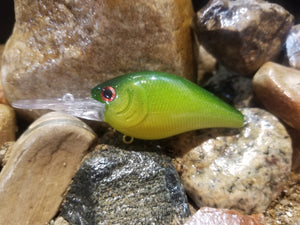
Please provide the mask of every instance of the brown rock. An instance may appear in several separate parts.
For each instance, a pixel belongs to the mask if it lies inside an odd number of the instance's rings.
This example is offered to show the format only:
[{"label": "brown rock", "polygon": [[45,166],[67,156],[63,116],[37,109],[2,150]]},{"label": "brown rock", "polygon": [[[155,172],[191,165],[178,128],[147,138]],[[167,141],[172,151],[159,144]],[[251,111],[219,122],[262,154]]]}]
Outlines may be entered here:
[{"label": "brown rock", "polygon": [[293,26],[288,35],[287,38],[285,46],[286,48],[286,55],[290,66],[300,69],[300,23],[299,25]]},{"label": "brown rock", "polygon": [[95,134],[81,121],[68,115],[54,112],[46,115],[34,122],[12,147],[9,159],[0,174],[0,200],[1,204],[0,211],[0,224],[7,224],[38,225],[47,223],[54,217],[63,199],[63,196],[67,189],[73,177],[80,165],[81,160],[95,139]]},{"label": "brown rock", "polygon": [[236,211],[232,210],[224,209],[219,209],[204,207],[197,211],[197,212],[192,218],[187,221],[184,225],[238,225],[264,225],[265,223],[264,217],[262,214],[246,215],[241,214]]},{"label": "brown rock", "polygon": [[3,58],[2,75],[3,86],[7,99],[10,103],[15,100],[22,99],[60,97],[67,93],[71,93],[76,97],[90,96],[90,89],[103,81],[121,74],[143,70],[159,70],[173,73],[193,79],[193,53],[190,26],[193,14],[191,0],[157,0],[149,2],[148,0],[131,0],[122,3],[116,0],[86,1],[45,1],[15,0],[16,21],[13,33],[6,45]]},{"label": "brown rock", "polygon": [[2,104],[0,104],[0,146],[6,142],[15,141],[15,134],[17,130],[16,125],[16,121],[15,114],[14,110],[10,107],[6,105]]},{"label": "brown rock", "polygon": [[253,79],[253,88],[256,94],[259,99],[268,110],[283,120],[292,127],[296,129],[300,130],[300,71],[274,63],[269,62],[265,64],[258,70]]},{"label": "brown rock", "polygon": [[0,104],[2,103],[6,103],[5,96],[4,98],[4,93],[1,81],[1,70],[2,54],[4,49],[4,45],[0,45]]},{"label": "brown rock", "polygon": [[259,0],[243,0],[239,1],[231,0],[211,0],[207,5],[199,11],[194,19],[194,28],[198,36],[200,43],[225,66],[232,70],[242,74],[251,75],[264,63],[276,57],[280,51],[284,42],[285,35],[293,24],[293,16],[288,12],[278,5]]}]

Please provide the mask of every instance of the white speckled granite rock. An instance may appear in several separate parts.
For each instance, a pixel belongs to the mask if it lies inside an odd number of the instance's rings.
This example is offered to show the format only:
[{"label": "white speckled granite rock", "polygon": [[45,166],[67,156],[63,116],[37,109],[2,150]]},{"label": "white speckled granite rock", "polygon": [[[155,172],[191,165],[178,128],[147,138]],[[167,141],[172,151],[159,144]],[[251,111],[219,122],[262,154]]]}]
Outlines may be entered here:
[{"label": "white speckled granite rock", "polygon": [[174,140],[174,148],[181,149],[181,153],[174,162],[181,177],[184,187],[188,194],[199,207],[206,206],[239,210],[244,213],[259,213],[264,211],[272,200],[275,199],[280,192],[283,184],[287,180],[291,167],[291,159],[292,151],[290,138],[283,125],[279,122],[277,118],[264,110],[252,108],[253,109],[243,109],[242,112],[245,116],[245,124],[243,128],[239,129],[211,129],[198,131],[178,136],[178,140]]}]

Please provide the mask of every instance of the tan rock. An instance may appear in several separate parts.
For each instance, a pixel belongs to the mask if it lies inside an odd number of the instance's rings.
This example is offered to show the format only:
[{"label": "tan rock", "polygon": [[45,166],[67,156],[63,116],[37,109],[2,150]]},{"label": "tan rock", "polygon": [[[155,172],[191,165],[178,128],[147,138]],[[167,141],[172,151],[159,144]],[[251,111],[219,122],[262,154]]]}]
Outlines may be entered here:
[{"label": "tan rock", "polygon": [[0,200],[1,204],[0,211],[0,224],[7,224],[38,225],[47,223],[55,216],[63,199],[63,197],[73,177],[80,165],[80,162],[95,139],[95,135],[88,126],[81,121],[75,118],[65,114],[53,112],[45,115],[31,125],[28,129],[17,141],[12,148],[9,159],[0,174]]},{"label": "tan rock", "polygon": [[17,130],[16,125],[16,121],[15,114],[14,110],[10,107],[6,105],[2,104],[0,104],[0,145],[4,144],[5,142],[14,141],[15,141],[15,134]]},{"label": "tan rock", "polygon": [[253,88],[256,94],[259,99],[268,110],[280,118],[292,127],[296,129],[300,130],[300,71],[271,62],[265,64],[258,70],[253,79]]},{"label": "tan rock", "polygon": [[193,14],[191,0],[156,0],[152,1],[144,0],[130,0],[122,3],[116,0],[86,1],[45,1],[15,0],[16,21],[13,33],[6,45],[3,58],[2,75],[3,87],[8,101],[11,102],[18,99],[61,97],[67,92],[71,93],[76,97],[90,96],[90,89],[103,81],[121,74],[143,70],[159,70],[173,73],[193,79],[193,53],[190,26]]},{"label": "tan rock", "polygon": [[223,209],[218,209],[212,208],[204,207],[197,211],[197,212],[192,218],[187,221],[184,225],[221,225],[219,224],[226,225],[232,225],[236,224],[241,225],[264,225],[265,223],[264,217],[262,214],[246,215],[241,214],[238,212],[233,210]]},{"label": "tan rock", "polygon": [[2,54],[4,49],[4,45],[0,45],[0,104],[2,103],[6,103],[5,96],[4,98],[4,93],[1,81],[1,68]]}]

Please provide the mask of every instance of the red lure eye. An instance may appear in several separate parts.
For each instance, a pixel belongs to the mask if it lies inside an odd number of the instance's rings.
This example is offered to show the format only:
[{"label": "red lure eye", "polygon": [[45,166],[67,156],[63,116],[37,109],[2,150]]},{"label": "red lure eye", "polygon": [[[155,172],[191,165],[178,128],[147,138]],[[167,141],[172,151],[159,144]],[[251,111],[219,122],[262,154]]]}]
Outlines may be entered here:
[{"label": "red lure eye", "polygon": [[113,87],[109,86],[105,87],[101,90],[101,97],[103,101],[110,102],[110,101],[114,100],[114,99],[116,95],[115,89]]}]

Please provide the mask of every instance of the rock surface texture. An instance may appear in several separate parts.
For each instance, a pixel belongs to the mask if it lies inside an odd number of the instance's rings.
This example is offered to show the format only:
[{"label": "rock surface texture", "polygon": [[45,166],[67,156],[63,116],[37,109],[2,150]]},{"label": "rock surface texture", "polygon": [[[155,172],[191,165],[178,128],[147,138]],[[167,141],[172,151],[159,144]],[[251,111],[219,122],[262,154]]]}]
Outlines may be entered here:
[{"label": "rock surface texture", "polygon": [[269,62],[265,64],[258,70],[253,79],[253,88],[256,94],[259,99],[268,110],[280,118],[293,128],[300,130],[300,71],[295,69],[283,66],[272,62]]},{"label": "rock surface texture", "polygon": [[4,93],[1,80],[1,68],[2,56],[4,48],[4,45],[0,45],[0,104],[3,103],[7,102],[6,101],[4,95]]},{"label": "rock surface texture", "polygon": [[63,199],[63,196],[71,182],[72,179],[80,165],[81,160],[95,139],[95,135],[84,123],[77,119],[68,115],[60,113],[49,113],[34,122],[12,147],[8,160],[0,174],[0,200],[1,204],[0,211],[0,224],[7,224],[38,225],[48,223],[56,214]]},{"label": "rock surface texture", "polygon": [[187,199],[182,187],[179,177],[171,161],[168,157],[156,152],[140,152],[124,150],[108,145],[100,145],[87,157],[76,175],[62,207],[62,211],[61,215],[72,225],[107,224],[169,224],[188,217],[190,213],[187,202]]},{"label": "rock surface texture", "polygon": [[205,206],[238,210],[244,213],[260,213],[264,211],[273,199],[277,197],[281,191],[283,184],[287,181],[291,168],[291,158],[292,154],[291,141],[284,127],[274,116],[263,110],[262,109],[245,109],[241,111],[245,116],[245,124],[243,128],[239,129],[214,129],[199,131],[199,133],[181,136],[174,143],[175,148],[183,150],[177,158],[175,162],[185,189],[188,194],[199,207]]},{"label": "rock surface texture", "polygon": [[287,38],[285,48],[286,46],[286,55],[290,66],[296,68],[296,69],[300,69],[300,24],[298,25],[293,26],[288,35]]},{"label": "rock surface texture", "polygon": [[276,57],[280,51],[285,40],[285,36],[289,30],[293,23],[294,18],[290,13],[280,6],[276,4],[272,4],[265,1],[255,0],[243,0],[239,1],[231,0],[211,0],[205,7],[198,11],[194,21],[194,29],[198,36],[200,43],[225,66],[232,70],[245,75],[251,75],[264,63]]},{"label": "rock surface texture", "polygon": [[159,70],[172,73],[192,79],[194,71],[193,62],[193,53],[190,26],[193,14],[191,0],[169,0],[165,1],[131,0],[123,4],[116,0],[52,1],[15,0],[15,6],[16,21],[13,33],[6,44],[1,71],[4,91],[9,102],[19,99],[29,99],[53,97],[60,97],[67,93],[71,93],[76,97],[85,97],[90,95],[90,89],[103,81],[121,74],[144,70]]},{"label": "rock surface texture", "polygon": [[237,212],[238,211],[223,209],[219,209],[204,207],[199,210],[194,214],[192,218],[187,221],[184,225],[265,225],[265,222],[264,217],[262,214],[252,215],[244,215]]},{"label": "rock surface texture", "polygon": [[14,110],[10,107],[8,105],[0,104],[0,146],[6,142],[8,142],[15,141],[15,137],[17,129],[16,125],[16,121],[15,114]]}]

